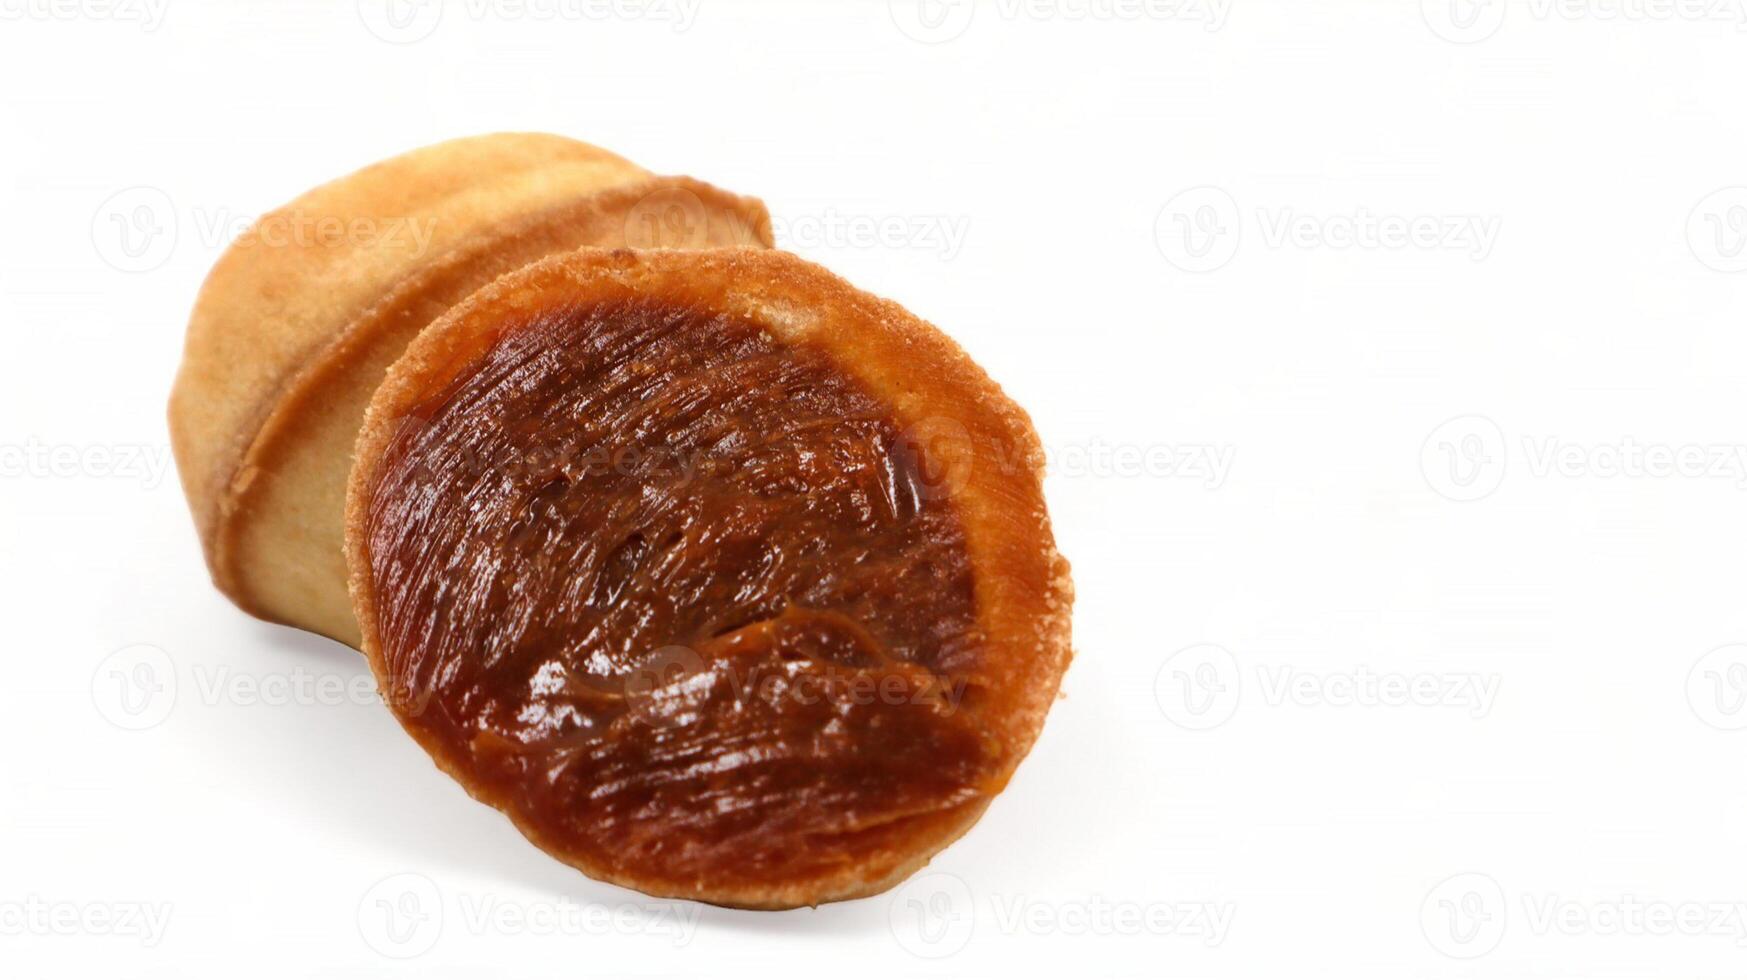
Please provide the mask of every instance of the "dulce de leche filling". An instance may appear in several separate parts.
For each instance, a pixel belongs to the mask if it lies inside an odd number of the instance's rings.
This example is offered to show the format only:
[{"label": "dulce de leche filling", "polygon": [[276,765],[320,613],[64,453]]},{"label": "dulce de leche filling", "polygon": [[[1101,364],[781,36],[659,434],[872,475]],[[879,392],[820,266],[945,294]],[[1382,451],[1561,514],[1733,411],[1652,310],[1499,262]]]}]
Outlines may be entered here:
[{"label": "dulce de leche filling", "polygon": [[890,409],[818,348],[776,340],[752,321],[653,302],[555,310],[510,329],[445,391],[405,418],[382,459],[369,497],[367,539],[381,658],[394,709],[440,762],[481,798],[509,812],[539,844],[592,866],[677,886],[796,881],[858,863],[871,872],[902,863],[904,840],[949,825],[992,791],[1001,745],[986,735],[966,694],[980,654],[971,562],[951,499],[930,484],[927,448],[906,438]]}]

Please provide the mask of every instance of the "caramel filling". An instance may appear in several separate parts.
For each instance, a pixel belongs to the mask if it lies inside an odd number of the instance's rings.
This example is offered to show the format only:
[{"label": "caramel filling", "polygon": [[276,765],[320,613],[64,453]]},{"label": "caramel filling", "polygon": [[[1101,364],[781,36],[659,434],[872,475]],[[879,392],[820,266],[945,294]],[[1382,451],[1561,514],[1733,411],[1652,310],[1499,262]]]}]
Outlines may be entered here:
[{"label": "caramel filling", "polygon": [[978,724],[969,684],[979,656],[972,568],[952,501],[929,482],[926,448],[906,438],[890,409],[818,348],[779,341],[750,321],[662,304],[555,310],[511,329],[444,392],[404,419],[378,469],[366,519],[381,654],[395,710],[445,767],[549,849],[632,875],[677,883],[760,883],[799,880],[853,863],[900,862],[905,835],[945,826],[992,791],[1001,748]]}]

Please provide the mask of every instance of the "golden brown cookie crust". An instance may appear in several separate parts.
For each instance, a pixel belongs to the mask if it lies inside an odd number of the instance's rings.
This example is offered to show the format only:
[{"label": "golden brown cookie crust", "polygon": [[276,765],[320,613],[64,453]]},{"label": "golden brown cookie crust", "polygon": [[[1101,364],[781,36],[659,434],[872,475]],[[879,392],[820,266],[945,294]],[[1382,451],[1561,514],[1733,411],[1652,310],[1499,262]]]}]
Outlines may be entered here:
[{"label": "golden brown cookie crust", "polygon": [[[750,318],[781,341],[815,345],[891,407],[902,426],[947,431],[958,448],[941,457],[976,575],[975,596],[986,652],[976,669],[982,716],[1006,750],[995,787],[1003,786],[1036,738],[1070,659],[1071,584],[1066,561],[1056,551],[1041,488],[1042,452],[1028,418],[949,338],[895,304],[860,291],[828,272],[786,253],[745,249],[697,251],[586,249],[546,259],[501,278],[450,311],[413,341],[375,393],[361,430],[347,500],[346,554],[363,647],[381,687],[391,689],[378,633],[366,520],[380,462],[402,419],[442,391],[513,327],[552,307],[648,300]],[[989,801],[986,796],[922,822],[904,843],[824,876],[772,886],[717,887],[604,867],[549,840],[510,805],[473,785],[459,765],[403,718],[434,760],[484,802],[505,811],[535,844],[592,876],[651,894],[746,908],[787,908],[876,894],[903,880],[973,825]]]}]

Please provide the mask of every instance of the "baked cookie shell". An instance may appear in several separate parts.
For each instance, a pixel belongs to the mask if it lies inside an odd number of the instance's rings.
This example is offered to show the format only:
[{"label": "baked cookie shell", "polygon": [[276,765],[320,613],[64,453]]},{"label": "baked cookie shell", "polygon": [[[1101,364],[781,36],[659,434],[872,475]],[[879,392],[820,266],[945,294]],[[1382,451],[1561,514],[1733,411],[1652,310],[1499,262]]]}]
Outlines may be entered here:
[{"label": "baked cookie shell", "polygon": [[946,445],[937,455],[973,568],[977,619],[984,651],[971,669],[976,715],[1001,751],[978,796],[913,823],[902,840],[889,841],[851,865],[795,881],[752,883],[677,878],[656,868],[614,867],[568,848],[494,788],[481,783],[464,760],[395,708],[404,725],[438,762],[480,799],[507,812],[536,844],[593,876],[655,894],[754,908],[790,907],[873,894],[902,880],[971,825],[1031,747],[1068,663],[1071,590],[1065,562],[1055,550],[1041,493],[1040,452],[1028,420],[950,340],[898,307],[855,290],[823,270],[783,253],[744,250],[627,252],[590,249],[550,259],[508,276],[472,297],[419,337],[390,371],[366,417],[348,499],[347,552],[364,649],[392,705],[397,681],[385,661],[370,541],[370,508],[382,461],[403,421],[470,372],[507,333],[555,308],[650,302],[749,319],[779,342],[822,350],[878,398],[907,429],[936,432]]}]

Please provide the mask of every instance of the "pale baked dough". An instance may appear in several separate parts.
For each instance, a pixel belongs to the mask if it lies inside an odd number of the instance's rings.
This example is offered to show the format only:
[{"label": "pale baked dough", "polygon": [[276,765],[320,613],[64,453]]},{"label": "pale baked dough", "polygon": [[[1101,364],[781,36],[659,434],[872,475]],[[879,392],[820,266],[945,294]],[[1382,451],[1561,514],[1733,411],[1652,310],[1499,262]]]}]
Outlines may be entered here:
[{"label": "pale baked dough", "polygon": [[297,626],[358,646],[341,547],[346,478],[362,412],[384,372],[420,328],[491,279],[547,255],[587,245],[769,247],[769,218],[762,204],[686,178],[658,177],[613,153],[573,140],[545,134],[498,134],[451,141],[403,154],[313,190],[260,219],[213,267],[195,304],[168,414],[173,448],[214,582],[243,609],[262,618]]}]

